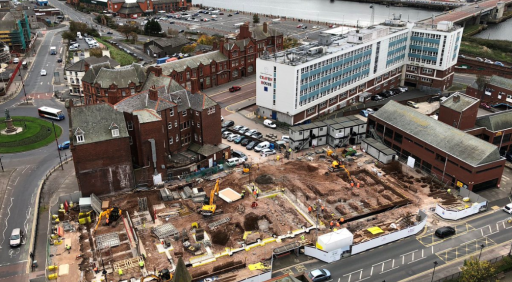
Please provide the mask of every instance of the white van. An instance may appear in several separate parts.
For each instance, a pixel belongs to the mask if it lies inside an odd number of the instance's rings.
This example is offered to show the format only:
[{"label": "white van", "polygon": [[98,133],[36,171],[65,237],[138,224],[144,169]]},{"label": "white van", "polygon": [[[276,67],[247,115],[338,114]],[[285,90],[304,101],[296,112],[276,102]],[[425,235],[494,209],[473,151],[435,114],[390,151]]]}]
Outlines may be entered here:
[{"label": "white van", "polygon": [[243,163],[244,161],[243,159],[235,157],[236,158],[231,158],[227,160],[227,165],[230,166],[230,167],[239,165]]},{"label": "white van", "polygon": [[265,120],[264,120],[263,124],[268,127],[272,128],[276,128],[276,124],[274,124],[272,120],[267,119]]},{"label": "white van", "polygon": [[257,145],[254,149],[255,152],[259,152],[264,149],[268,149],[270,147],[270,143],[266,141],[264,142],[263,142]]},{"label": "white van", "polygon": [[81,32],[77,32],[77,38],[82,39],[82,37]]}]

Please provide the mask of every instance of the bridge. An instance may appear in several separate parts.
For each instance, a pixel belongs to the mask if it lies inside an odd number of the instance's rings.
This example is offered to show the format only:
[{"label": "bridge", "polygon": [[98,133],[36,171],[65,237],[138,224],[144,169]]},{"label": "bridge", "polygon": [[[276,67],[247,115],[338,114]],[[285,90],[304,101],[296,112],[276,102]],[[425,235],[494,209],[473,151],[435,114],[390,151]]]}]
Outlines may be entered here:
[{"label": "bridge", "polygon": [[[446,12],[438,15],[434,19],[434,25],[441,21],[450,21],[463,26],[467,23],[472,24],[478,24],[482,22],[486,23],[489,22],[498,22],[502,18],[504,13],[511,4],[512,6],[512,0],[486,0],[488,1],[475,2]],[[429,18],[419,21],[423,23],[431,23],[433,18]]]}]

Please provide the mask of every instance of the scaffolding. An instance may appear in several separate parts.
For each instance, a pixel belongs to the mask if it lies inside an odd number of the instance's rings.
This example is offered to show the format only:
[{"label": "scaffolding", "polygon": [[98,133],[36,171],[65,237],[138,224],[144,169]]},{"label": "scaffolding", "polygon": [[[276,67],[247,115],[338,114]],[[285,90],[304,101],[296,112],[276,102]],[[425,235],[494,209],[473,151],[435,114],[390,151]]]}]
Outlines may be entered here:
[{"label": "scaffolding", "polygon": [[110,233],[96,236],[95,240],[96,240],[97,249],[101,250],[110,247],[120,246],[120,242],[119,233],[113,232],[114,233]]}]

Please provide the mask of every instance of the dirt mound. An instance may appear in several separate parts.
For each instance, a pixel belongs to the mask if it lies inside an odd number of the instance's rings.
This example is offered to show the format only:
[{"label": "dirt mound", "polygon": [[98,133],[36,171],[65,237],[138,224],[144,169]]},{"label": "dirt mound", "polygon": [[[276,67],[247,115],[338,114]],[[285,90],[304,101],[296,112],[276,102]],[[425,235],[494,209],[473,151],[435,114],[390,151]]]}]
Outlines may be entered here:
[{"label": "dirt mound", "polygon": [[256,177],[255,182],[259,184],[270,184],[274,183],[274,179],[271,175],[265,174],[263,175],[259,175],[261,176]]},{"label": "dirt mound", "polygon": [[309,163],[306,167],[307,171],[310,172],[314,172],[318,171],[318,167],[314,166],[310,164]]}]

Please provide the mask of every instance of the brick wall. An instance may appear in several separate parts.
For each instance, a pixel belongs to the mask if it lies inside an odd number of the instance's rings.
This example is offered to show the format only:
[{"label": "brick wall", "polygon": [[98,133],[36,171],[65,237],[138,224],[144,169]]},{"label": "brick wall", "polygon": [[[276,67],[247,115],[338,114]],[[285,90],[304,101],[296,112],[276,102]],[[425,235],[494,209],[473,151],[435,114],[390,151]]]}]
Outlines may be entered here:
[{"label": "brick wall", "polygon": [[438,120],[449,125],[461,130],[465,130],[474,127],[478,111],[479,103],[476,103],[469,108],[463,111],[462,113],[446,107],[441,104],[439,111],[439,118]]}]

